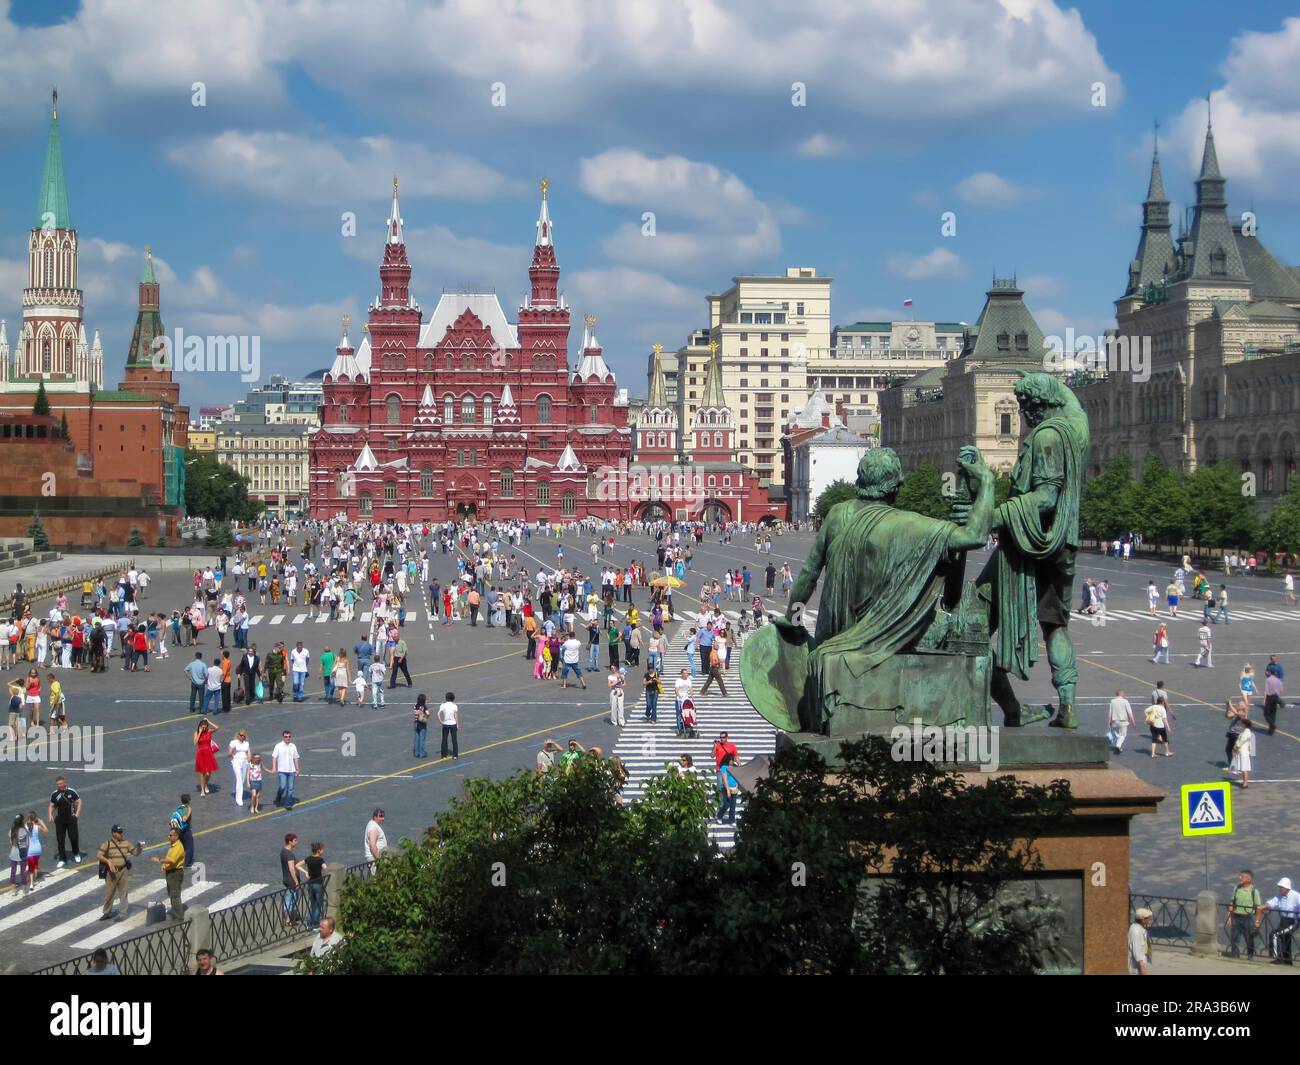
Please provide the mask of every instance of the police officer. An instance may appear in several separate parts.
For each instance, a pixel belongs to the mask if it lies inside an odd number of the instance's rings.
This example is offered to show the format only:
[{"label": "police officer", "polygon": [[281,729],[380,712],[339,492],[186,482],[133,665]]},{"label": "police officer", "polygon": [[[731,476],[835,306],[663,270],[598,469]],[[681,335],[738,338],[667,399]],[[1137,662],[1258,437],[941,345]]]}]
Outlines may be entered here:
[{"label": "police officer", "polygon": [[1277,884],[1278,894],[1263,904],[1255,917],[1255,928],[1259,930],[1265,909],[1277,910],[1280,920],[1278,929],[1270,935],[1270,952],[1273,956],[1273,964],[1293,965],[1292,948],[1292,940],[1297,924],[1300,924],[1300,892],[1293,891],[1290,879],[1283,876]]}]

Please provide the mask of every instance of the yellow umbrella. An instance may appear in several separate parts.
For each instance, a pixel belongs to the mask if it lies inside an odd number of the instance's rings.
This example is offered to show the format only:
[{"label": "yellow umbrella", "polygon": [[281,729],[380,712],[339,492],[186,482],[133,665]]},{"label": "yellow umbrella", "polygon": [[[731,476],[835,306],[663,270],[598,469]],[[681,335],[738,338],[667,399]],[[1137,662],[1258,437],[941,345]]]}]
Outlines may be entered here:
[{"label": "yellow umbrella", "polygon": [[653,579],[650,583],[652,587],[663,587],[676,588],[685,586],[686,582],[674,576],[661,576]]}]

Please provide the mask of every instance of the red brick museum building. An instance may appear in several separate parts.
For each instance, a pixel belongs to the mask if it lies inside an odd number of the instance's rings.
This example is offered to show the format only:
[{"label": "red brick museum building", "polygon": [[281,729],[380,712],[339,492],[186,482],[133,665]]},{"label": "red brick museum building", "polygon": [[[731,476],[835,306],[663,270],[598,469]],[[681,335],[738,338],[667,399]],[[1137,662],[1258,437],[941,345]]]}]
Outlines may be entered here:
[{"label": "red brick museum building", "polygon": [[427,322],[414,298],[395,181],[378,297],[369,307],[364,339],[353,349],[346,322],[334,363],[324,378],[321,428],[310,437],[310,513],[316,519],[345,514],[351,519],[440,520],[457,517],[566,521],[590,516],[633,518],[625,493],[609,490],[610,474],[631,459],[627,390],[619,391],[594,333],[595,319],[588,315],[575,369],[569,363],[570,310],[559,290],[559,274],[544,181],[530,274],[530,291],[511,323],[493,292],[444,291]]}]

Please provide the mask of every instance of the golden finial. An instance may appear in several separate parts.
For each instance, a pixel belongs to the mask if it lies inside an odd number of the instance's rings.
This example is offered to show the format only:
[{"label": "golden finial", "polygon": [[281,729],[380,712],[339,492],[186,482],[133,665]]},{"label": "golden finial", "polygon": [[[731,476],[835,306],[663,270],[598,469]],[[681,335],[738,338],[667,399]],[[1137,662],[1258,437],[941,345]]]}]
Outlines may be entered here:
[{"label": "golden finial", "polygon": [[597,324],[597,317],[593,314],[586,314],[584,317],[584,325],[590,327]]},{"label": "golden finial", "polygon": [[342,314],[342,325],[345,333],[346,333],[351,319],[349,314]]},{"label": "golden finial", "polygon": [[150,243],[146,243],[144,246],[146,253],[148,259],[152,260],[152,249]]},{"label": "golden finial", "polygon": [[52,92],[52,111],[53,119],[57,121],[58,115],[57,108],[58,98],[57,87],[55,87]]},{"label": "golden finial", "polygon": [[398,193],[398,178],[395,173],[393,180],[393,194],[395,198]]},{"label": "golden finial", "polygon": [[660,343],[654,343],[653,346],[653,350],[656,356],[661,353],[663,349],[663,345]]},{"label": "golden finial", "polygon": [[719,346],[716,341],[710,341],[708,347],[711,355],[715,354]]},{"label": "golden finial", "polygon": [[363,332],[367,332],[368,334],[368,327],[369,329],[368,323],[363,323]]},{"label": "golden finial", "polygon": [[543,177],[540,182],[540,187],[543,200],[547,198],[549,183],[547,179]]}]

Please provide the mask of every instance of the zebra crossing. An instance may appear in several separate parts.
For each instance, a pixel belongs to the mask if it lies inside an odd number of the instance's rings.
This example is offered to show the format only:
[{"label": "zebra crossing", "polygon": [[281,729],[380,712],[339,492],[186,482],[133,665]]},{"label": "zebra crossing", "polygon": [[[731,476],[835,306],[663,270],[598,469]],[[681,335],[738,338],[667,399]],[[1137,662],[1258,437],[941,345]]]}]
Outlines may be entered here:
[{"label": "zebra crossing", "polygon": [[[264,614],[250,615],[248,623],[250,628],[264,623],[271,626],[286,624],[297,626],[308,623],[323,624],[331,622],[327,612],[312,618],[306,611],[292,615],[285,613],[269,615]],[[364,611],[353,619],[360,623],[369,623],[372,619],[372,611]],[[420,613],[418,609],[406,611],[406,619],[407,623],[419,620]],[[334,624],[349,624],[335,618]]]},{"label": "zebra crossing", "polygon": [[[774,755],[778,730],[766,721],[752,706],[741,688],[739,667],[744,647],[733,650],[730,668],[723,673],[728,693],[724,696],[712,686],[706,695],[695,697],[698,725],[696,738],[679,738],[676,733],[673,690],[673,680],[689,665],[685,651],[685,637],[690,621],[682,621],[670,637],[661,672],[665,694],[660,697],[656,723],[644,720],[644,697],[639,695],[635,703],[629,697],[625,712],[629,723],[623,728],[612,752],[625,766],[628,776],[623,794],[632,801],[641,797],[650,779],[663,774],[669,765],[678,765],[681,754],[691,755],[696,771],[710,781],[714,778],[713,744],[719,732],[727,731],[729,741],[737,746],[742,764],[760,755]],[[725,849],[734,845],[736,825],[710,821],[709,838]],[[742,817],[746,800],[742,793],[737,802],[737,822]],[[804,611],[806,626],[816,618],[816,611]],[[725,610],[725,614],[734,622],[739,617],[739,611]],[[636,691],[640,685],[629,681],[628,692]],[[703,673],[696,681],[697,689],[703,682]]]},{"label": "zebra crossing", "polygon": [[[0,936],[11,943],[20,938],[25,945],[33,947],[58,946],[62,953],[83,952],[106,946],[145,929],[149,904],[166,901],[166,882],[163,877],[130,884],[128,917],[101,923],[104,882],[94,875],[93,868],[55,870],[42,876],[37,890],[31,893],[20,887],[0,896]],[[184,905],[201,899],[211,912],[222,911],[266,891],[270,885],[250,882],[219,892],[221,881],[203,879],[183,887],[180,899]]]},{"label": "zebra crossing", "polygon": [[[1103,613],[1089,615],[1076,609],[1071,616],[1075,622],[1086,622],[1100,628],[1112,621],[1139,621],[1158,624],[1162,622],[1167,624],[1189,622],[1199,628],[1202,618],[1202,605],[1198,603],[1188,603],[1177,616],[1171,617],[1163,604],[1156,615],[1144,610],[1108,609]],[[1231,621],[1300,621],[1300,610],[1237,609],[1229,606],[1228,616]]]}]

